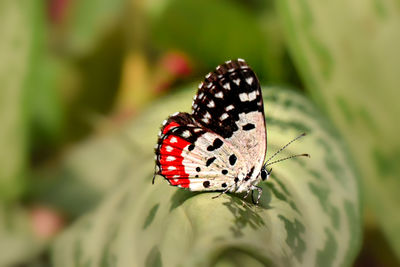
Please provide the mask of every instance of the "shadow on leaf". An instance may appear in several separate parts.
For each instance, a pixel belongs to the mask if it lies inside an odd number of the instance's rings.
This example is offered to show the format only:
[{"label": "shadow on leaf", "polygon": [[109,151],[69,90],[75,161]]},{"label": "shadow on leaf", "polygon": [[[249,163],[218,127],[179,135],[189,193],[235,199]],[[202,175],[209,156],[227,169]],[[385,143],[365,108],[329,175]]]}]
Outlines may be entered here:
[{"label": "shadow on leaf", "polygon": [[170,212],[176,208],[181,205],[188,199],[197,195],[201,193],[202,192],[194,192],[186,190],[179,189],[172,195],[171,199],[171,203]]},{"label": "shadow on leaf", "polygon": [[163,265],[161,259],[161,254],[157,246],[154,246],[152,250],[149,253],[146,259],[145,266],[148,267],[162,267]]},{"label": "shadow on leaf", "polygon": [[145,222],[143,226],[143,229],[146,229],[153,221],[160,204],[157,204],[153,206],[146,218]]},{"label": "shadow on leaf", "polygon": [[250,227],[253,229],[257,229],[261,226],[265,225],[265,224],[261,216],[257,212],[257,207],[247,203],[237,197],[231,196],[233,197],[229,197],[229,201],[223,203],[235,217],[234,224],[230,229],[235,237],[240,237],[244,235],[242,229],[246,227]]}]

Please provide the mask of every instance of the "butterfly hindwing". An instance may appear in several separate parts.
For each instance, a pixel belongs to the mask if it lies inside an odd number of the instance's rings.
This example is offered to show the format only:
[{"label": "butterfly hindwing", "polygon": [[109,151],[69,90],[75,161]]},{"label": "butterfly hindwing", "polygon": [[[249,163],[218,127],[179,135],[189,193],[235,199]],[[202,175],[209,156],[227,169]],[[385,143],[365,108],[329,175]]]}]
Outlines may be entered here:
[{"label": "butterfly hindwing", "polygon": [[234,179],[239,175],[240,171],[245,169],[244,161],[237,150],[228,143],[224,142],[224,138],[206,129],[197,123],[189,113],[179,113],[173,115],[166,120],[165,124],[161,130],[158,144],[156,148],[156,160],[157,168],[156,173],[165,177],[171,185],[187,188],[189,188],[193,191],[202,191],[206,190],[215,191],[233,187],[238,181]]}]

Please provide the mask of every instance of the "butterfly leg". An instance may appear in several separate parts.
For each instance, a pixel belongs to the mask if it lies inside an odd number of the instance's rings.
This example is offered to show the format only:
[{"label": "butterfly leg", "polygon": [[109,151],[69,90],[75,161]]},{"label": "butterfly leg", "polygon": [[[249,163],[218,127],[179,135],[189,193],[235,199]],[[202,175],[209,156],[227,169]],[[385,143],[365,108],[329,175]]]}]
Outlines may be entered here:
[{"label": "butterfly leg", "polygon": [[[247,198],[252,190],[251,189],[250,187],[249,187],[244,197],[243,198],[243,199],[247,199]],[[243,207],[245,207],[246,206],[250,208],[249,204],[242,200],[241,199]]]},{"label": "butterfly leg", "polygon": [[[223,191],[219,194],[216,196],[212,197],[212,199],[213,199],[217,198],[226,193],[230,190],[231,190],[231,189],[233,186],[234,185],[230,186]],[[235,186],[237,185],[235,184],[234,184]]]},{"label": "butterfly leg", "polygon": [[[253,204],[258,205],[260,199],[262,194],[262,188],[257,186],[253,186],[249,188],[251,189],[249,190],[252,190],[252,200]],[[256,201],[254,201],[254,190],[257,190],[258,191],[258,195]]]},{"label": "butterfly leg", "polygon": [[154,184],[156,175],[158,174],[154,173],[153,176],[152,180],[152,184]]},{"label": "butterfly leg", "polygon": [[219,197],[229,191],[229,188],[226,189],[216,196],[213,196],[212,199],[215,199]]},{"label": "butterfly leg", "polygon": [[246,199],[249,195],[252,190],[252,189],[253,188],[249,187],[244,197],[242,198]]}]

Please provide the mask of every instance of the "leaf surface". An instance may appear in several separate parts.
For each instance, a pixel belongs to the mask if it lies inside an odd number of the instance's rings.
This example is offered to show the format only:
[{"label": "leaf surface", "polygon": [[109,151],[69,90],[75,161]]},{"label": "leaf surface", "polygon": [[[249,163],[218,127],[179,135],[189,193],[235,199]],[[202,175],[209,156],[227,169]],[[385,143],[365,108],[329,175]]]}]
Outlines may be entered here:
[{"label": "leaf surface", "polygon": [[315,101],[326,111],[345,138],[362,176],[366,191],[365,196],[367,204],[371,207],[398,257],[400,259],[400,215],[398,208],[400,197],[398,190],[400,186],[400,145],[399,138],[400,126],[399,122],[400,107],[398,103],[400,78],[398,71],[400,64],[400,54],[397,50],[400,46],[400,8],[396,0],[359,1],[336,1],[325,4],[317,0],[289,1],[277,1],[292,54],[300,73]]},{"label": "leaf surface", "polygon": [[[292,146],[280,156],[304,152],[310,153],[312,158],[287,161],[275,166],[271,180],[259,184],[264,189],[260,205],[256,207],[248,202],[242,204],[241,195],[227,194],[212,200],[218,193],[195,193],[170,186],[159,176],[154,186],[150,183],[154,167],[153,150],[160,122],[170,113],[180,110],[189,110],[193,91],[183,91],[155,104],[121,133],[114,136],[126,148],[131,147],[130,160],[108,155],[97,149],[95,145],[87,146],[87,155],[102,155],[106,160],[96,163],[94,159],[70,165],[71,169],[80,166],[82,176],[75,177],[95,186],[105,180],[109,181],[108,191],[98,207],[80,218],[75,224],[56,240],[52,252],[54,266],[208,266],[212,265],[223,266],[258,266],[268,265],[279,266],[351,266],[360,245],[360,204],[357,178],[347,156],[346,149],[329,123],[308,100],[294,92],[277,88],[270,88],[264,91],[269,139],[268,156],[304,130],[309,135]],[[101,173],[110,166],[120,170],[113,173]],[[96,167],[97,181],[83,174],[95,173]],[[85,189],[90,193],[90,186]]]},{"label": "leaf surface", "polygon": [[34,234],[29,216],[26,210],[18,205],[0,203],[0,249],[2,252],[0,255],[0,266],[16,266],[16,264],[23,264],[36,257],[41,251],[42,253],[45,244],[44,240],[41,240]]}]

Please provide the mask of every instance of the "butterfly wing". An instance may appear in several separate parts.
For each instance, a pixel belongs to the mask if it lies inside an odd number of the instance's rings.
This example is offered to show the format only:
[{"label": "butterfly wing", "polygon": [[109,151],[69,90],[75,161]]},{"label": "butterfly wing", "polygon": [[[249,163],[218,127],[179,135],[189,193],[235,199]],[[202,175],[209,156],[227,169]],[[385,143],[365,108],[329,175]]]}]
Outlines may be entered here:
[{"label": "butterfly wing", "polygon": [[230,61],[217,67],[215,71],[207,75],[205,80],[200,86],[193,103],[193,114],[183,113],[177,113],[168,118],[163,124],[156,149],[156,173],[165,177],[171,185],[188,188],[194,191],[213,190],[226,190],[239,192],[247,190],[255,181],[261,169],[266,154],[266,134],[261,91],[257,77],[244,61],[240,60]]},{"label": "butterfly wing", "polygon": [[225,141],[240,152],[241,157],[246,163],[248,172],[247,179],[255,179],[260,172],[266,153],[266,133],[263,102],[261,88],[257,77],[243,59],[229,61],[217,67],[215,71],[207,75],[203,83],[200,84],[199,89],[192,106],[194,119],[204,127],[223,137]]},{"label": "butterfly wing", "polygon": [[[173,115],[166,120],[160,132],[159,139],[156,149],[156,174],[163,175],[171,185],[187,188],[193,191],[200,191],[209,190],[211,191],[228,189],[235,186],[235,178],[241,170],[245,169],[244,162],[237,150],[223,140],[221,136],[206,129],[195,121],[192,115],[185,113],[178,113]],[[233,163],[232,155],[237,155],[238,158]],[[241,163],[236,164],[236,161]]]}]

